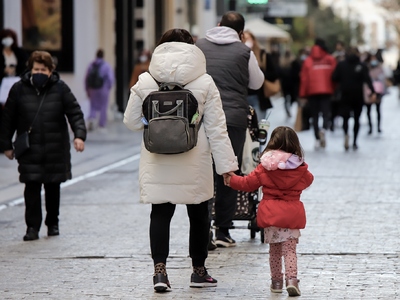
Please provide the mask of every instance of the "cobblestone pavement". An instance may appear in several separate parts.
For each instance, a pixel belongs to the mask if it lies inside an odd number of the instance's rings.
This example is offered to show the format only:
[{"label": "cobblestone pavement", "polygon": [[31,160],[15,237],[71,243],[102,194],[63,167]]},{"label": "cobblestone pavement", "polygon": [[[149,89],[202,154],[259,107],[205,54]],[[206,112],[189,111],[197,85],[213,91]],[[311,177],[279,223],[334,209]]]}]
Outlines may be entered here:
[{"label": "cobblestone pavement", "polygon": [[[188,254],[188,223],[185,206],[178,206],[171,225],[171,251],[167,266],[173,292],[165,294],[154,294],[152,284],[152,264],[149,248],[148,231],[150,206],[139,204],[137,179],[138,159],[133,159],[128,163],[63,188],[60,222],[60,237],[46,237],[46,226],[42,227],[39,241],[23,242],[22,237],[25,230],[23,205],[11,206],[0,211],[0,299],[289,299],[285,290],[282,294],[272,294],[269,289],[268,245],[261,244],[259,236],[252,240],[248,229],[236,229],[231,232],[238,245],[234,248],[210,251],[207,266],[210,273],[219,280],[218,287],[206,289],[189,289],[191,269]],[[397,98],[397,88],[384,98],[382,106],[383,133],[368,136],[365,115],[363,115],[358,151],[343,151],[343,134],[339,128],[327,134],[327,149],[314,151],[313,133],[309,131],[299,133],[310,169],[315,176],[314,184],[303,193],[303,201],[306,207],[308,222],[298,245],[298,261],[300,284],[303,299],[400,299],[399,282],[399,250],[400,172],[396,163],[399,157],[400,102]],[[294,121],[285,117],[281,100],[275,100],[275,108],[271,118],[271,129],[279,125],[292,125]],[[235,221],[235,225],[246,227],[246,221]],[[9,175],[0,172],[0,183]],[[120,135],[116,134],[116,142]]]}]

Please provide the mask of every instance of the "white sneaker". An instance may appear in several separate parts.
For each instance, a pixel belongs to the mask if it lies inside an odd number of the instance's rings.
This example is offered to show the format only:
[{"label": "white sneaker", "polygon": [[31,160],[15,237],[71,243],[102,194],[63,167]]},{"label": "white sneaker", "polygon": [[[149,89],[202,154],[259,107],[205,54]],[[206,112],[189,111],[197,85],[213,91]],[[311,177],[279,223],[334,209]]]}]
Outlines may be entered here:
[{"label": "white sneaker", "polygon": [[314,149],[317,150],[320,148],[320,140],[315,140]]}]

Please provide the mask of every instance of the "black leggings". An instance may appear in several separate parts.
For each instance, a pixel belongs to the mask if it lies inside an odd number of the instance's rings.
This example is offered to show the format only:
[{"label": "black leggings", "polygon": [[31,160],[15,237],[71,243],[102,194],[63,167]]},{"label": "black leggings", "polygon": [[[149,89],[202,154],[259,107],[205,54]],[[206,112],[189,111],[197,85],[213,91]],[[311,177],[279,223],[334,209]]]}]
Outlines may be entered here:
[{"label": "black leggings", "polygon": [[360,124],[359,120],[361,115],[362,109],[362,104],[352,104],[349,108],[348,114],[343,115],[343,129],[346,136],[348,133],[349,125],[348,125],[350,117],[350,112],[354,113],[353,114],[354,121],[353,134],[353,145],[356,145],[358,135],[360,126]]},{"label": "black leggings", "polygon": [[331,95],[315,95],[313,96],[309,96],[308,100],[308,104],[311,112],[311,116],[313,120],[313,125],[315,138],[318,140],[320,139],[319,132],[320,132],[319,121],[319,116],[322,112],[323,123],[322,128],[326,130],[329,128],[330,121]]},{"label": "black leggings", "polygon": [[[186,205],[190,223],[189,238],[189,254],[192,259],[192,266],[197,267],[204,266],[208,253],[208,245],[210,225],[208,207],[208,200],[202,203]],[[170,223],[176,207],[176,204],[166,203],[161,204],[152,204],[152,209],[150,217],[150,239],[151,253],[154,264],[161,263],[165,264],[169,253],[170,229]]]},{"label": "black leggings", "polygon": [[[32,227],[39,231],[41,226],[42,220],[41,193],[42,183],[34,182],[26,182],[25,185],[24,195],[25,201],[25,219],[27,227]],[[60,200],[60,183],[44,183],[45,195],[45,205],[47,214],[46,215],[45,224],[48,226],[58,225],[59,220],[58,218],[59,214]]]},{"label": "black leggings", "polygon": [[[373,103],[376,105],[377,119],[377,126],[378,130],[380,130],[381,118],[381,114],[380,110],[381,100],[382,96],[380,95],[379,95],[376,103]],[[372,104],[366,104],[367,110],[367,114],[369,126],[370,130],[372,130],[371,112],[371,110]]]}]

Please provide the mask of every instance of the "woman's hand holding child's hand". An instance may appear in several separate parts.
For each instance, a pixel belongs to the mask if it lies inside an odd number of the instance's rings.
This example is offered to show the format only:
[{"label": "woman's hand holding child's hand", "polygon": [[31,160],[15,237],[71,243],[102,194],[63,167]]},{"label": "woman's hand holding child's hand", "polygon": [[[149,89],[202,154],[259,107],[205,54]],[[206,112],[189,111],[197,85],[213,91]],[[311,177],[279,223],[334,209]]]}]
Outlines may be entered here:
[{"label": "woman's hand holding child's hand", "polygon": [[224,184],[227,186],[230,186],[230,180],[232,176],[235,176],[235,173],[234,172],[230,172],[228,173],[224,173],[223,176],[224,180]]}]

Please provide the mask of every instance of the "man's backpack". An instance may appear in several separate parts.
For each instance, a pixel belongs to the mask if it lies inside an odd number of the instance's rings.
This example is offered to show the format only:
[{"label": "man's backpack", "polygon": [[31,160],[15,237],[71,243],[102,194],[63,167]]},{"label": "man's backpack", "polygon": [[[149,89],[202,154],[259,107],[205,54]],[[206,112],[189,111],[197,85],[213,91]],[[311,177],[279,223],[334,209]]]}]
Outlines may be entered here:
[{"label": "man's backpack", "polygon": [[159,86],[159,90],[150,93],[145,99],[142,106],[142,111],[144,119],[144,144],[147,150],[152,153],[163,154],[176,154],[186,152],[195,147],[197,143],[198,133],[203,117],[199,115],[198,102],[190,90],[186,89],[181,85],[177,83],[157,83]]},{"label": "man's backpack", "polygon": [[100,74],[100,68],[102,64],[100,63],[94,63],[91,68],[87,77],[86,82],[88,87],[94,89],[98,89],[102,88],[104,83],[104,79]]}]

